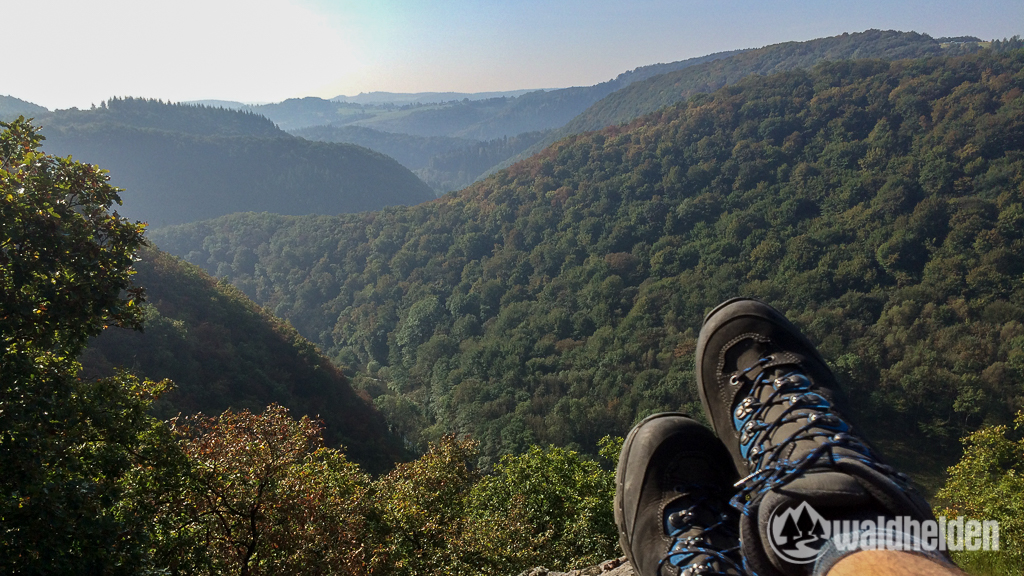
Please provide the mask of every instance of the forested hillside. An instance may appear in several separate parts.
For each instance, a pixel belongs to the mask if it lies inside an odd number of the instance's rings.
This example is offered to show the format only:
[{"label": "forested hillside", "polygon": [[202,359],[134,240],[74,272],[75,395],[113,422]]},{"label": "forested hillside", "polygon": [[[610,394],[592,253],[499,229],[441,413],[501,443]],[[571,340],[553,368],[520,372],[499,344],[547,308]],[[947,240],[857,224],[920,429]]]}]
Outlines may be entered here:
[{"label": "forested hillside", "polygon": [[522,133],[516,136],[496,139],[483,142],[474,142],[433,156],[425,166],[414,171],[419,177],[438,191],[442,193],[459,190],[475,182],[494,165],[527,149],[545,137],[548,131]]},{"label": "forested hillside", "polygon": [[[722,52],[676,62],[645,66],[620,74],[616,78],[592,86],[530,92],[511,98],[503,97],[453,100],[429,103],[415,102],[359,105],[313,98],[293,99],[277,104],[249,107],[297,135],[308,139],[359,144],[392,156],[416,173],[438,193],[459,189],[496,170],[534,154],[564,136],[624,122],[700,92],[709,92],[752,74],[764,74],[813,65],[819,61],[852,58],[908,58],[972,49],[976,43],[961,44],[943,49],[944,43],[922,34],[887,31],[871,31],[803,42],[792,42],[759,49]],[[452,148],[450,139],[487,141],[483,144]],[[420,157],[435,147],[428,169]],[[413,148],[416,160],[408,159]],[[511,146],[503,140],[515,139]]]},{"label": "forested hillside", "polygon": [[504,137],[486,141],[480,141],[442,136],[427,137],[381,131],[356,125],[324,125],[292,130],[293,135],[315,141],[351,143],[378,151],[392,157],[411,170],[435,191],[438,195],[463,188],[474,182],[492,166],[528,148],[544,137],[545,132],[530,132],[511,137]]},{"label": "forested hillside", "polygon": [[913,32],[870,30],[864,32],[817,39],[804,42],[787,42],[741,53],[726,60],[717,60],[688,71],[673,71],[631,86],[589,109],[565,128],[572,134],[624,123],[645,114],[686,99],[696,93],[713,91],[751,75],[765,75],[800,68],[808,68],[822,61],[874,58],[902,59],[941,55],[943,51],[941,44],[930,36]]},{"label": "forested hillside", "polygon": [[150,247],[141,251],[134,282],[148,290],[143,332],[110,327],[92,341],[81,357],[85,377],[108,377],[122,367],[151,380],[172,379],[176,387],[154,403],[153,414],[163,419],[202,412],[215,415],[227,410],[261,412],[272,403],[288,407],[293,414],[323,420],[325,440],[332,445],[344,444],[349,458],[376,472],[386,470],[404,455],[400,442],[390,435],[382,416],[354,392],[344,375],[309,342],[287,324],[265,312],[229,284],[219,283],[195,267]]},{"label": "forested hillside", "polygon": [[471,432],[487,456],[519,451],[535,441],[591,450],[605,433],[623,433],[642,415],[671,408],[700,413],[691,359],[702,314],[722,299],[739,294],[762,297],[778,306],[808,332],[834,367],[869,434],[903,462],[933,475],[956,456],[959,436],[985,422],[1006,422],[1024,403],[1024,258],[1024,52],[982,53],[967,56],[891,62],[872,60],[829,62],[808,70],[757,76],[618,127],[568,138],[537,156],[455,194],[424,205],[336,217],[295,217],[249,213],[152,232],[156,244],[226,278],[321,346],[332,357],[366,373],[354,379],[407,437],[421,445],[447,431]]},{"label": "forested hillside", "polygon": [[470,145],[473,141],[465,139],[442,136],[432,137],[416,136],[408,134],[385,132],[361,126],[343,125],[318,125],[290,131],[293,135],[313,141],[348,143],[362,146],[386,154],[411,170],[426,167],[433,156]]},{"label": "forested hillside", "polygon": [[37,119],[43,127],[44,151],[99,165],[110,171],[112,184],[129,190],[123,197],[124,205],[118,209],[121,214],[159,226],[211,218],[237,211],[240,207],[286,214],[331,214],[379,209],[388,205],[415,204],[434,197],[430,189],[412,173],[389,157],[357,146],[306,141],[281,132],[267,119],[252,113],[136,99],[114,99],[90,111],[63,111]]},{"label": "forested hillside", "polygon": [[248,111],[227,109],[202,105],[172,103],[149,99],[128,97],[124,98],[112,98],[89,110],[69,109],[56,111],[36,120],[49,127],[70,128],[104,127],[112,125],[190,134],[201,136],[245,136],[278,137],[286,135],[266,117]]},{"label": "forested hillside", "polygon": [[[537,152],[562,137],[624,123],[659,109],[685,100],[694,94],[711,92],[751,75],[763,75],[801,68],[809,68],[822,61],[873,58],[898,59],[941,55],[945,51],[941,43],[927,35],[910,32],[870,30],[864,32],[824,38],[803,42],[788,42],[743,52],[722,60],[717,60],[682,70],[672,71],[634,83],[603,98],[532,148],[513,159],[522,159]],[[949,50],[954,52],[973,49],[972,45],[957,45]]]},{"label": "forested hillside", "polygon": [[49,112],[46,108],[24,100],[10,96],[0,95],[0,121],[10,121],[20,116],[31,117],[37,116]]}]

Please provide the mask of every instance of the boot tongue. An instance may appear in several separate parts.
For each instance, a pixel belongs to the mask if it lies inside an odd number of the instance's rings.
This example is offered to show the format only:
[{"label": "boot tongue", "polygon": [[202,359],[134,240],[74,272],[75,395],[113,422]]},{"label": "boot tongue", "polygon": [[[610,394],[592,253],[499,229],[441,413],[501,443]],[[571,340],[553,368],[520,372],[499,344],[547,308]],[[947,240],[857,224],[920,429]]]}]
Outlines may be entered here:
[{"label": "boot tongue", "polygon": [[844,473],[832,471],[810,471],[786,485],[771,491],[765,495],[758,509],[758,530],[765,549],[773,565],[787,575],[808,575],[820,549],[832,534],[833,520],[875,518],[884,511],[856,479]]},{"label": "boot tongue", "polygon": [[751,338],[740,344],[734,349],[726,353],[729,355],[733,355],[736,369],[743,370],[755,365],[765,356],[767,347],[766,343]]}]

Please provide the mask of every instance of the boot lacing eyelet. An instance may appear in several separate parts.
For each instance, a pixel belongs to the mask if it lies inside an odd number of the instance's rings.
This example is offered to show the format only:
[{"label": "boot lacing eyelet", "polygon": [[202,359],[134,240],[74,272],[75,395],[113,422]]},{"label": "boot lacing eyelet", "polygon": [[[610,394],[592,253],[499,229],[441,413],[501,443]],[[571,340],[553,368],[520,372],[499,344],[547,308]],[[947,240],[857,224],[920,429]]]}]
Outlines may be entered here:
[{"label": "boot lacing eyelet", "polygon": [[[814,383],[803,373],[795,371],[773,379],[765,375],[767,363],[774,361],[775,355],[770,355],[740,373],[746,377],[754,369],[760,368],[759,372],[750,375],[754,384],[748,395],[736,406],[734,423],[740,435],[741,448],[752,473],[735,484],[739,489],[730,503],[745,514],[749,514],[764,494],[775,488],[786,484],[824,457],[833,464],[841,458],[854,458],[890,476],[896,476],[884,470],[872,451],[855,437],[845,433],[850,427],[836,415],[829,413],[831,406],[829,402],[810,390]],[[824,439],[814,450],[792,461],[788,459],[798,441]],[[772,437],[783,424],[803,422],[803,424],[783,438]],[[837,446],[859,455],[837,455],[832,452]],[[766,422],[768,411],[777,407],[783,409]],[[766,386],[770,386],[771,393],[761,401]]]}]

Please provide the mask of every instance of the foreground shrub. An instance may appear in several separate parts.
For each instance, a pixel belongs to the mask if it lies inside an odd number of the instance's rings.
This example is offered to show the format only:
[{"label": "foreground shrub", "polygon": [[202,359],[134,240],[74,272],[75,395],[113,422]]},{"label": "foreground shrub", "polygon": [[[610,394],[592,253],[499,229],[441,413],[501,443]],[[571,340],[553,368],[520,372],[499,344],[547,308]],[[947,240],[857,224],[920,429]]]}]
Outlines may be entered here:
[{"label": "foreground shrub", "polygon": [[[937,514],[949,517],[963,516],[970,519],[983,520],[998,520],[1000,528],[1000,552],[965,552],[953,553],[958,564],[973,572],[1001,574],[1024,572],[1024,439],[1007,438],[1008,427],[1004,425],[982,427],[963,439],[964,455],[959,463],[949,468],[946,484],[936,496],[947,504],[936,510]],[[1016,414],[1014,430],[1018,432],[1024,428],[1024,410]]]}]

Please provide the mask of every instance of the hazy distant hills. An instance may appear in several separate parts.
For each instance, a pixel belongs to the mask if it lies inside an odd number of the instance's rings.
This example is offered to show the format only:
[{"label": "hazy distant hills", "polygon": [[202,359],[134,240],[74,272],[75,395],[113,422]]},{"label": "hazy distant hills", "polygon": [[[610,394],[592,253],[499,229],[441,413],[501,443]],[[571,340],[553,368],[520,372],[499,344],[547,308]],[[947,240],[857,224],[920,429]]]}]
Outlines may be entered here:
[{"label": "hazy distant hills", "polygon": [[[266,116],[291,133],[310,139],[359,144],[392,156],[415,172],[438,193],[459,189],[473,182],[494,165],[521,152],[542,138],[540,133],[561,126],[602,98],[618,89],[651,76],[731,56],[742,51],[730,51],[671,63],[646,66],[621,74],[612,80],[592,86],[547,90],[468,94],[444,93],[410,94],[372,93],[353,98],[327,100],[316,98],[291,99],[280,103],[244,108]],[[452,147],[452,138],[475,143]],[[379,132],[395,134],[389,137],[381,136]],[[454,98],[437,102],[449,95]]]},{"label": "hazy distant hills", "polygon": [[671,63],[646,66],[621,74],[614,79],[593,86],[531,91],[485,92],[476,94],[442,93],[397,94],[376,92],[352,97],[340,97],[330,100],[315,98],[297,98],[278,103],[243,108],[264,115],[286,130],[290,131],[312,126],[328,124],[353,124],[385,131],[429,137],[444,136],[488,140],[559,127],[608,94],[633,82],[671,70],[676,70],[739,53],[733,50]]},{"label": "hazy distant hills", "polygon": [[424,136],[387,132],[358,125],[321,125],[291,130],[290,134],[314,141],[350,143],[381,152],[393,158],[411,170],[426,167],[434,156],[470,145],[474,140],[444,136]]},{"label": "hazy distant hills", "polygon": [[[873,30],[804,42],[790,42],[757,49],[723,52],[682,61],[641,67],[594,86],[544,90],[477,93],[427,93],[405,94],[376,92],[328,100],[314,97],[296,98],[273,104],[245,105],[235,102],[209,101],[210,107],[170,107],[155,118],[139,111],[127,120],[122,110],[57,113],[54,117],[64,131],[51,146],[71,137],[85,138],[82,126],[102,122],[209,137],[238,136],[280,137],[284,135],[272,125],[306,139],[363,146],[391,157],[416,174],[437,194],[459,189],[487,174],[531,156],[564,136],[623,123],[696,94],[709,92],[749,76],[813,66],[823,61],[853,58],[913,58],[968,52],[979,48],[977,37],[933,38],[923,34]],[[280,183],[274,177],[282,171],[263,172],[255,184],[245,184],[246,178],[260,171],[248,169],[239,177],[217,175],[218,167],[207,166],[217,187],[237,186],[227,197],[244,196],[243,188],[252,190],[256,204],[251,208],[288,213],[373,209],[379,207],[361,202],[352,188],[379,190],[356,178],[344,187],[337,204],[328,204],[309,187],[299,194],[287,192],[276,198],[268,187],[303,187],[309,177],[321,188],[341,185],[324,171],[304,165],[304,174]],[[390,204],[411,204],[424,198],[413,182],[393,175],[390,194],[370,194]],[[163,215],[153,223],[164,224],[201,217],[192,209],[182,216],[160,209]],[[257,156],[263,159],[278,154],[278,148],[263,146]],[[131,168],[116,164],[119,154],[109,155],[117,172],[131,172]],[[178,142],[175,148],[201,147],[205,144]],[[370,169],[370,163],[364,167],[380,176],[389,172],[388,168]],[[238,110],[233,116],[213,105]],[[124,185],[144,183],[138,179],[129,179]],[[218,164],[226,158],[210,153]],[[296,197],[295,202],[284,202],[283,197]],[[274,164],[261,162],[268,170]],[[229,205],[216,209],[232,211]]]},{"label": "hazy distant hills", "polygon": [[693,352],[702,314],[726,297],[742,294],[770,299],[807,331],[834,368],[861,422],[889,450],[936,477],[958,454],[958,439],[982,423],[1009,422],[1024,399],[1024,260],[1024,51],[907,60],[846,60],[765,76],[752,76],[710,94],[697,96],[624,125],[566,138],[534,157],[436,202],[357,215],[302,217],[248,214],[154,231],[156,244],[230,280],[359,373],[353,379],[408,439],[421,444],[446,432],[471,433],[490,456],[550,443],[590,450],[602,435],[626,432],[638,418],[662,410],[700,410],[693,374]]},{"label": "hazy distant hills", "polygon": [[458,190],[472,183],[485,171],[498,162],[523,151],[542,139],[547,132],[527,132],[510,138],[506,137],[485,141],[440,136],[428,137],[386,132],[357,125],[331,126],[310,127],[291,131],[293,135],[316,141],[352,143],[379,151],[392,157],[411,170],[436,191],[443,192]]},{"label": "hazy distant hills", "polygon": [[287,406],[295,416],[307,415],[324,421],[326,439],[331,445],[345,444],[348,456],[378,472],[401,457],[401,443],[389,435],[384,418],[353,390],[344,375],[291,327],[262,310],[230,285],[219,283],[193,266],[152,248],[141,250],[135,283],[147,288],[147,308],[144,333],[112,327],[93,340],[81,358],[87,377],[110,375],[115,367],[124,367],[141,376],[157,380],[171,377],[177,387],[159,399],[153,410],[161,418],[201,411],[211,416],[227,409],[261,411],[271,402]]},{"label": "hazy distant hills", "polygon": [[873,58],[892,59],[916,58],[941,55],[947,52],[959,52],[974,45],[959,45],[943,49],[943,43],[926,35],[912,32],[870,30],[863,32],[799,42],[788,42],[748,51],[683,69],[673,70],[632,83],[608,95],[530,148],[496,167],[503,167],[536,153],[562,137],[625,123],[663,107],[685,100],[696,93],[708,93],[752,75],[763,75],[800,68],[808,68],[824,61]]},{"label": "hazy distant hills", "polygon": [[0,121],[9,121],[15,119],[20,116],[32,117],[47,113],[49,109],[11,96],[0,95]]},{"label": "hazy distant hills", "polygon": [[443,136],[429,137],[387,132],[356,125],[330,125],[310,127],[291,131],[293,135],[316,141],[351,143],[378,151],[394,158],[412,171],[437,192],[446,192],[461,189],[475,181],[477,177],[496,163],[528,148],[543,137],[543,132],[524,133],[514,137],[483,141]]},{"label": "hazy distant hills", "polygon": [[471,184],[494,165],[529,148],[544,138],[550,131],[525,132],[516,136],[499,138],[480,142],[473,142],[467,145],[434,155],[430,159],[427,166],[413,170],[418,176],[435,189],[443,192],[459,190]]},{"label": "hazy distant hills", "polygon": [[361,93],[355,96],[338,96],[331,99],[332,101],[371,105],[390,104],[402,105],[409,104],[424,104],[448,102],[465,99],[472,100],[477,100],[495,98],[513,98],[527,93],[539,91],[535,89],[522,89],[518,90],[490,92],[462,93],[458,92],[397,93],[377,91],[366,93]]},{"label": "hazy distant hills", "polygon": [[434,198],[433,192],[410,171],[388,156],[354,145],[307,141],[280,131],[270,120],[248,111],[235,111],[191,105],[174,105],[139,99],[114,99],[91,111],[64,110],[38,119],[46,139],[43,150],[58,155],[72,155],[78,160],[94,163],[111,172],[111,183],[126,189],[119,213],[157,226],[205,219],[246,209],[269,211],[284,214],[332,214],[380,209],[385,206],[418,203]]},{"label": "hazy distant hills", "polygon": [[[344,107],[335,102],[302,99],[265,107],[254,108],[290,130],[302,124],[342,124],[423,137],[452,137],[485,141],[517,136],[525,132],[548,132],[529,148],[516,151],[475,175],[448,172],[435,166],[430,173],[418,172],[437,192],[443,192],[535,154],[561,137],[626,122],[667,105],[684,100],[693,94],[710,92],[748,76],[815,66],[818,62],[854,58],[915,58],[968,51],[978,47],[975,38],[934,39],[924,34],[871,30],[864,32],[802,42],[790,42],[757,49],[724,52],[677,62],[640,67],[594,86],[530,92],[513,97],[451,101],[443,103],[363,106],[357,109],[351,101]],[[469,148],[462,148],[467,155],[457,163],[476,166],[480,157]],[[451,159],[459,149],[439,149],[437,153]],[[327,132],[305,131],[303,137],[314,138]],[[414,170],[423,170],[417,166],[403,164]]]}]

